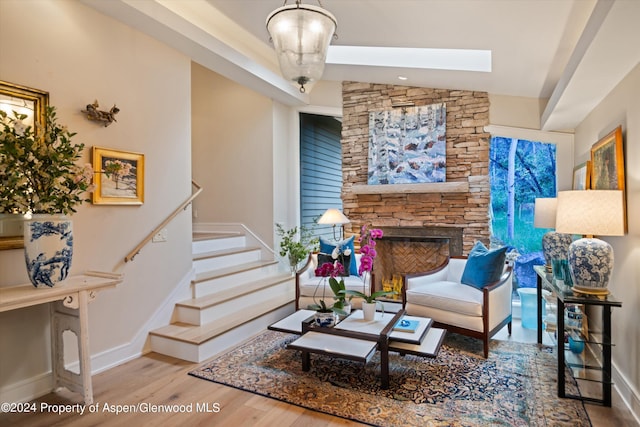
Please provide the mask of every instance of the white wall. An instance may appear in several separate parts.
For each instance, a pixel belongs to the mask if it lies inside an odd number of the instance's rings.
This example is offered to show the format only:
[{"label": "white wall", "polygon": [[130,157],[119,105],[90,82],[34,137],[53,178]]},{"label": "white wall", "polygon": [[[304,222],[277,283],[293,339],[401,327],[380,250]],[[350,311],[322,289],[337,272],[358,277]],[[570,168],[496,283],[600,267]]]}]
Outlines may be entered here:
[{"label": "white wall", "polygon": [[[58,108],[59,122],[78,134],[73,141],[86,143],[87,148],[98,146],[145,153],[145,201],[143,206],[81,206],[74,216],[74,258],[71,273],[77,274],[87,270],[115,271],[125,274],[125,281],[114,290],[102,292],[90,306],[90,349],[96,371],[143,352],[150,320],[166,324],[169,318],[159,319],[153,316],[177,284],[191,273],[191,220],[189,212],[180,215],[168,227],[168,243],[148,244],[132,263],[123,265],[123,257],[190,194],[191,163],[190,104],[190,60],[174,50],[73,0],[44,1],[1,0],[0,5],[0,79],[50,92],[50,103]],[[39,393],[38,384],[45,383],[50,365],[47,306],[0,313],[0,395],[15,397],[16,385],[30,393]],[[21,250],[0,251],[0,287],[28,282]],[[120,109],[116,123],[106,128],[86,119],[80,110],[96,99],[107,109],[115,103]],[[90,162],[88,148],[82,160]]]},{"label": "white wall", "polygon": [[613,275],[609,288],[616,298],[623,302],[622,308],[613,310],[612,318],[613,340],[616,344],[612,352],[615,371],[614,382],[626,400],[630,403],[635,414],[640,418],[640,323],[638,314],[640,310],[640,214],[640,140],[640,64],[625,77],[625,78],[586,118],[576,129],[575,138],[575,152],[576,164],[589,159],[591,146],[601,138],[618,126],[622,126],[625,154],[626,191],[627,203],[628,234],[622,237],[602,237],[614,247],[615,263]]},{"label": "white wall", "polygon": [[540,117],[543,110],[540,99],[502,95],[489,94],[490,108],[490,124],[497,125],[521,128],[539,130],[540,128]]},{"label": "white wall", "polygon": [[269,245],[273,245],[273,155],[274,151],[273,128],[273,104],[272,100],[233,82],[197,64],[193,64],[192,75],[193,93],[192,106],[193,146],[192,163],[194,179],[203,187],[203,193],[193,204],[194,222],[239,222],[244,224]]}]

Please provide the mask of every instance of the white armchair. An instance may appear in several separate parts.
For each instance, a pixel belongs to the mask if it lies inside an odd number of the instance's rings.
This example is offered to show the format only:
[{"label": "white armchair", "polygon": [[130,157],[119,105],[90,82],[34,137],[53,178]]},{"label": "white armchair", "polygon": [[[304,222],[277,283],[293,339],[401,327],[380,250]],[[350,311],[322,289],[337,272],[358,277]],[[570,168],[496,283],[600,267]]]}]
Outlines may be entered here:
[{"label": "white armchair", "polygon": [[460,283],[467,262],[467,258],[453,257],[447,263],[430,272],[407,275],[405,283],[405,307],[407,314],[432,318],[436,326],[458,333],[483,340],[485,358],[488,357],[489,339],[507,324],[510,335],[512,324],[512,268],[506,265],[499,280],[481,289]]},{"label": "white armchair", "polygon": [[[333,300],[334,294],[328,283],[328,280],[322,280],[323,278],[315,276],[315,269],[318,267],[317,254],[310,254],[307,263],[296,273],[296,310],[301,309],[306,309],[308,305],[316,303],[322,298],[324,286],[325,301],[329,302]],[[361,276],[354,276],[352,275],[343,277],[346,289],[359,291],[369,295],[370,293],[371,274],[367,273],[365,279]],[[352,298],[351,303],[353,308],[361,308],[362,298]],[[355,254],[356,266],[359,269],[361,254]]]}]

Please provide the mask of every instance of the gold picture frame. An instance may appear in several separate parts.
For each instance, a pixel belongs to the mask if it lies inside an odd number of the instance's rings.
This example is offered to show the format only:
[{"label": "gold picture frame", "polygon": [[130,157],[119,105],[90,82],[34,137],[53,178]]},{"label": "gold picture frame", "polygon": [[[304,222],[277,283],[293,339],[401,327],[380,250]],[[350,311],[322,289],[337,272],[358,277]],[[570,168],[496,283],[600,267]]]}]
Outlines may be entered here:
[{"label": "gold picture frame", "polygon": [[572,190],[586,190],[590,188],[591,178],[591,161],[587,161],[574,167],[573,173],[573,177]]},{"label": "gold picture frame", "polygon": [[95,174],[95,188],[92,194],[92,203],[108,205],[142,205],[144,201],[144,154],[110,149],[99,147],[92,147],[92,162]]},{"label": "gold picture frame", "polygon": [[622,135],[622,131],[620,125],[618,127],[594,144],[591,148],[591,165],[592,171],[590,188],[604,190],[625,190],[624,157]]},{"label": "gold picture frame", "polygon": [[[0,109],[4,111],[13,118],[13,110],[28,117],[22,121],[27,125],[34,127],[34,131],[38,131],[34,124],[43,124],[45,111],[49,104],[49,93],[45,91],[24,86],[0,80]],[[11,215],[7,217],[0,218],[0,250],[13,249],[19,249],[23,247],[22,223],[21,218],[15,218]]]},{"label": "gold picture frame", "polygon": [[621,126],[619,126],[602,138],[591,147],[591,179],[590,188],[597,190],[622,190],[623,202],[624,228],[625,234],[628,228],[626,206],[625,176],[624,163],[624,152],[622,132]]}]

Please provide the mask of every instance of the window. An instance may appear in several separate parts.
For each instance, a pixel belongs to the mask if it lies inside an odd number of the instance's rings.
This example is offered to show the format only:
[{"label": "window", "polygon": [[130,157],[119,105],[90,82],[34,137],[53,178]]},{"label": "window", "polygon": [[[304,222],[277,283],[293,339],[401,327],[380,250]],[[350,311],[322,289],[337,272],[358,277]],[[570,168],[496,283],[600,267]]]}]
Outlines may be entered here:
[{"label": "window", "polygon": [[318,226],[315,222],[327,209],[332,208],[342,209],[342,201],[341,197],[342,181],[341,123],[333,117],[304,114],[300,114],[300,140],[301,145],[300,154],[301,170],[300,174],[301,184],[301,224],[309,229],[315,229],[315,235],[333,238],[332,226]]},{"label": "window", "polygon": [[548,230],[534,228],[533,224],[535,199],[543,197],[556,197],[556,144],[538,142],[515,138],[495,136],[491,138],[489,168],[491,192],[490,214],[492,240],[515,248],[521,255],[516,266],[516,280],[520,287],[535,287],[535,275],[531,269],[531,277],[526,273],[527,269],[519,269],[518,264],[544,264],[541,252],[541,238]]}]

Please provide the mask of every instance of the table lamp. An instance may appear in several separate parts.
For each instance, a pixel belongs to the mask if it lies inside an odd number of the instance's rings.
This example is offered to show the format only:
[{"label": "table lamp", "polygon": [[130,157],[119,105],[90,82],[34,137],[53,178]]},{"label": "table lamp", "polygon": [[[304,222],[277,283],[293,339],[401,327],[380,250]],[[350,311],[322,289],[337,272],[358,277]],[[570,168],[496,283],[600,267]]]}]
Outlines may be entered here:
[{"label": "table lamp", "polygon": [[[551,270],[552,259],[568,259],[568,250],[573,240],[572,235],[568,234],[560,233],[556,231],[548,231],[542,238],[542,247],[546,265],[547,271]],[[556,222],[557,198],[536,198],[534,212],[534,228],[556,228]]]},{"label": "table lamp", "polygon": [[339,210],[335,208],[331,208],[326,210],[324,214],[320,218],[317,222],[319,224],[329,224],[333,226],[333,232],[334,240],[338,241],[340,239],[336,235],[335,230],[337,224],[342,225],[350,222],[350,220]]},{"label": "table lamp", "polygon": [[623,236],[625,231],[624,220],[624,210],[623,190],[581,190],[558,192],[556,223],[557,232],[585,235],[586,236],[571,243],[568,253],[568,260],[574,285],[574,291],[585,294],[604,295],[609,293],[607,288],[614,266],[614,255],[612,246],[608,243],[592,236]]}]

